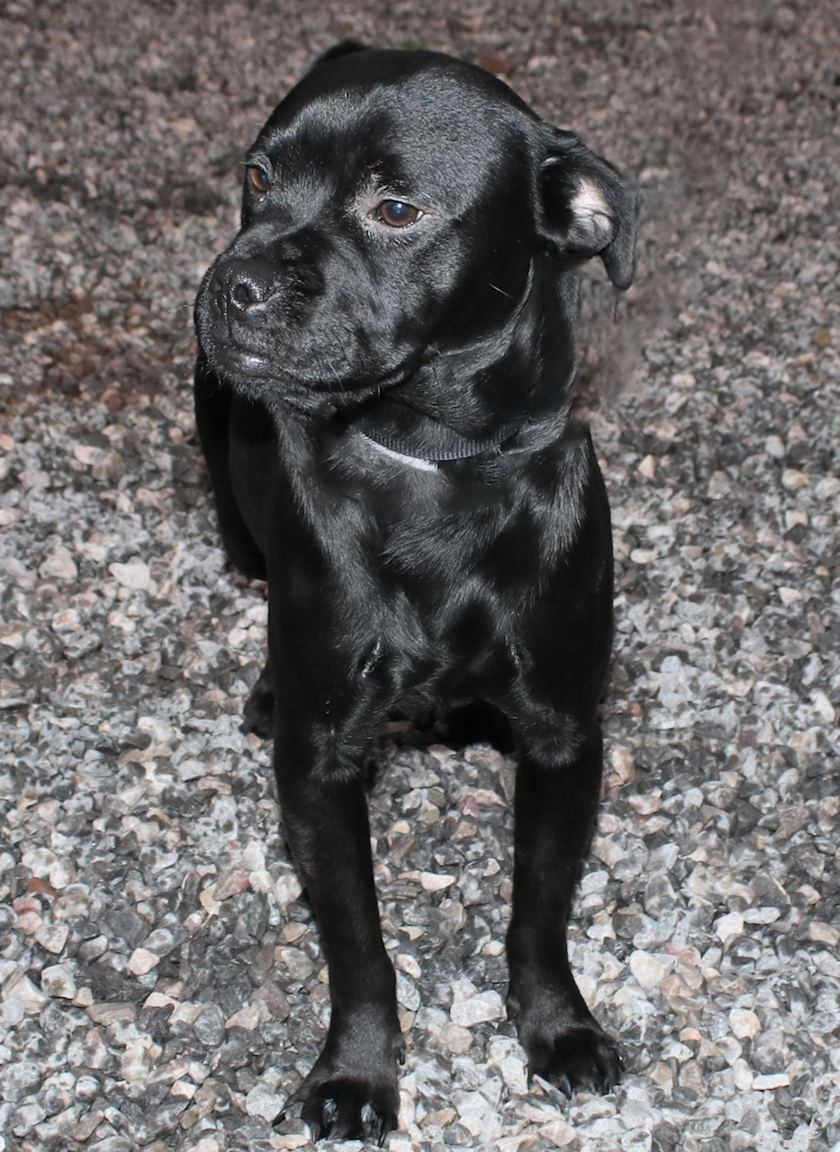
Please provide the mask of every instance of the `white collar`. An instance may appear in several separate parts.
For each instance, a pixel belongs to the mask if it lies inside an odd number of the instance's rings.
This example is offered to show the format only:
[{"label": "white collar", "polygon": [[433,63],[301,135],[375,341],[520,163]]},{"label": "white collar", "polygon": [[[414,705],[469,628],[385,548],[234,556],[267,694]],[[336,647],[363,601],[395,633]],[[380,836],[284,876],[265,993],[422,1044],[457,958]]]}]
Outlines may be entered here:
[{"label": "white collar", "polygon": [[386,447],[359,430],[359,434],[363,437],[365,441],[374,447],[377,451],[391,459],[400,463],[405,466],[409,466],[418,470],[434,472],[438,470],[438,464],[434,461],[418,458],[401,453]]}]

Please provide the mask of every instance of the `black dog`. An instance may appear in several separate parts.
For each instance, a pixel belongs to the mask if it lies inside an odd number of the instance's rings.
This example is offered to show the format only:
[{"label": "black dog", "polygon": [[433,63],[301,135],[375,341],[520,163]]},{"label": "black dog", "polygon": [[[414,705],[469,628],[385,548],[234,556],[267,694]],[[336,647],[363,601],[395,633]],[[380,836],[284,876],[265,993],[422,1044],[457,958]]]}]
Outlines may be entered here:
[{"label": "black dog", "polygon": [[597,253],[616,287],[629,287],[634,271],[635,195],[619,173],[571,134],[545,124],[502,83],[478,68],[430,51],[374,51],[346,42],[323,56],[273,113],[248,154],[240,234],[206,273],[197,301],[196,412],[227,553],[239,570],[269,579],[269,662],[248,703],[246,725],[275,741],[276,771],[286,833],[319,921],[330,977],[332,1016],[324,1051],[296,1096],[315,1136],[382,1138],[397,1123],[397,1065],[405,1048],[397,1017],[394,974],[382,942],[372,873],[362,763],[367,748],[395,705],[455,706],[464,717],[503,714],[518,741],[513,914],[507,940],[510,971],[509,1007],[533,1071],[566,1089],[609,1090],[621,1077],[617,1048],[589,1013],[569,969],[565,926],[599,799],[602,752],[597,710],[611,644],[612,558],[608,502],[588,434],[570,422],[568,392],[574,373],[579,264]]}]

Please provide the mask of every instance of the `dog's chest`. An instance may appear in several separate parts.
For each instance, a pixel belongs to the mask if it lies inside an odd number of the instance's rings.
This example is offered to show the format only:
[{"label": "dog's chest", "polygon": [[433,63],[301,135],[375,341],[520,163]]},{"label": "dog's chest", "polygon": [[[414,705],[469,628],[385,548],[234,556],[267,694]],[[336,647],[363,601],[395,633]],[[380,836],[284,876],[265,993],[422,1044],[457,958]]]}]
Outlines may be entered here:
[{"label": "dog's chest", "polygon": [[349,613],[375,622],[376,631],[400,651],[418,684],[426,670],[438,689],[443,675],[450,690],[457,693],[462,683],[475,685],[484,680],[509,681],[517,675],[517,636],[524,616],[528,614],[537,582],[536,566],[539,553],[526,511],[507,508],[502,492],[462,492],[445,481],[425,484],[412,477],[368,492],[369,500],[352,502],[356,519],[346,511],[334,521],[328,537],[345,532],[333,559]]},{"label": "dog's chest", "polygon": [[267,554],[273,603],[293,601],[306,618],[329,620],[338,634],[357,636],[362,651],[382,640],[383,649],[395,655],[388,662],[404,690],[433,695],[488,681],[508,683],[519,674],[516,653],[523,623],[535,610],[545,547],[545,526],[534,513],[524,484],[490,483],[448,468],[424,472],[385,458],[372,465],[351,451],[320,454],[291,442],[286,427],[273,445],[249,445],[239,456],[240,497],[250,528]]}]

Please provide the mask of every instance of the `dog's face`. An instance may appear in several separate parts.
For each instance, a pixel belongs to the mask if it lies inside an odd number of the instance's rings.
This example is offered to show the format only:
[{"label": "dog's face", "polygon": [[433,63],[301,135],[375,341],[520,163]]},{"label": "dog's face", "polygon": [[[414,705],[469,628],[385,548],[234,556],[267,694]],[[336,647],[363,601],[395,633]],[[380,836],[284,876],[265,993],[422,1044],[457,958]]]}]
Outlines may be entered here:
[{"label": "dog's face", "polygon": [[615,284],[626,286],[632,275],[633,198],[618,173],[568,134],[545,125],[505,85],[480,69],[432,52],[340,51],[322,58],[275,110],[247,155],[241,232],[206,274],[196,305],[196,325],[202,349],[214,371],[242,391],[311,411],[327,400],[363,399],[408,378],[435,354],[490,338],[526,300],[536,256],[547,251],[554,253],[558,273],[572,261],[600,253]]}]

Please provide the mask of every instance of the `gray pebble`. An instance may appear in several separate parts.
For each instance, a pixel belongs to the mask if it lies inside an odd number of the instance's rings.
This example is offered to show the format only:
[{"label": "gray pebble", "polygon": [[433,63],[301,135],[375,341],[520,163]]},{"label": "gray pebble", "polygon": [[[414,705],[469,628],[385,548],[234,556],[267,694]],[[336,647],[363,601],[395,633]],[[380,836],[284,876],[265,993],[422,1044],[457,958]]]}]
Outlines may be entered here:
[{"label": "gray pebble", "polygon": [[216,1048],[223,1042],[225,1035],[225,1017],[217,1004],[209,1004],[197,1015],[193,1022],[193,1030],[197,1039],[208,1048]]}]

